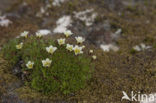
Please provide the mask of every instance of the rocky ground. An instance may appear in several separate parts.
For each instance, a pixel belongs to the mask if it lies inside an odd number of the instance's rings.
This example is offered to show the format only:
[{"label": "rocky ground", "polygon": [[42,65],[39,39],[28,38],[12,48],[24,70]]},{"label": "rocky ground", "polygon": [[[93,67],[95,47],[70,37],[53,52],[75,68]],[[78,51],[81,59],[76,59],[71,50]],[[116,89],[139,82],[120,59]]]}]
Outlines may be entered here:
[{"label": "rocky ground", "polygon": [[[73,102],[92,103],[104,103],[106,102],[121,103],[122,91],[131,92],[132,90],[143,93],[156,93],[156,54],[155,56],[156,50],[156,4],[156,0],[0,0],[0,48],[11,39],[16,38],[19,34],[25,30],[27,30],[33,33],[39,31],[45,34],[56,35],[61,33],[68,29],[72,30],[75,35],[80,35],[84,36],[89,43],[97,47],[96,54],[98,58],[96,62],[96,66],[95,71],[93,78],[88,84],[87,88],[71,96],[62,97],[56,95],[49,97],[44,96],[41,94],[34,91],[27,87],[21,86],[22,85],[21,81],[16,78],[16,76],[12,75],[12,70],[8,65],[1,55],[0,62],[0,95],[1,97],[0,102],[5,103],[46,103],[51,101],[59,103]],[[127,103],[127,101],[123,101],[123,103]]]}]

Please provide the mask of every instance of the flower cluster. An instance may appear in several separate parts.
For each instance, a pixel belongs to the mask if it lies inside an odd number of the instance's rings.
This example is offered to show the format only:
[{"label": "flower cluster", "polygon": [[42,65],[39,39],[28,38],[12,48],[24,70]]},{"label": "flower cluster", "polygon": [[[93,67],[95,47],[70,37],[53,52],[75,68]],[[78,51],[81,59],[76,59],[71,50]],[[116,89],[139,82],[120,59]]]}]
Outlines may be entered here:
[{"label": "flower cluster", "polygon": [[[28,37],[29,31],[25,31],[21,33],[20,36],[26,38]],[[36,32],[36,37],[40,38],[44,35],[42,33],[38,32]]]},{"label": "flower cluster", "polygon": [[[44,59],[46,60],[42,60],[42,63],[43,67],[50,67],[51,65],[52,60],[51,60],[48,58]],[[53,54],[57,49],[57,47],[53,47],[51,44],[49,47],[46,47],[46,51],[51,54]],[[32,61],[28,61],[26,65],[26,66],[28,69],[32,69],[34,65],[34,62]],[[23,34],[22,32],[20,36],[26,38],[28,37],[29,32],[28,31],[24,31]],[[16,49],[20,50],[20,48],[21,50],[23,46],[23,42],[21,42],[21,43],[16,45]],[[36,32],[36,37],[40,38],[44,35],[42,33],[38,32]]]},{"label": "flower cluster", "polygon": [[[50,67],[51,66],[52,60],[51,60],[48,58],[44,59],[46,60],[42,60],[42,63],[43,67]],[[28,69],[32,69],[34,65],[34,62],[30,61],[28,61],[26,65],[26,66]]]},{"label": "flower cluster", "polygon": [[[66,49],[70,51],[70,52],[73,51],[74,51],[75,55],[82,54],[83,54],[82,48],[83,49],[86,47],[84,46],[81,47],[77,45],[74,46],[70,44],[67,44],[66,47]],[[78,44],[82,44],[85,40],[83,37],[77,36],[79,37],[75,37],[76,40]],[[68,37],[72,35],[73,34],[70,30],[66,30],[68,31],[64,32],[65,36]]]},{"label": "flower cluster", "polygon": [[[59,46],[65,45],[66,44],[66,45],[66,49],[71,52],[73,51],[75,54],[76,55],[82,54],[84,53],[83,50],[85,47],[85,45],[79,46],[79,44],[82,44],[85,40],[83,37],[79,36],[77,37],[75,37],[75,39],[77,43],[77,45],[75,45],[75,46],[71,44],[67,44],[66,43],[66,39],[64,38],[57,39],[57,42]],[[52,55],[58,48],[53,46],[54,45],[51,45],[45,48],[45,49],[48,53]],[[50,67],[52,62],[53,61],[48,58],[44,59],[46,60],[42,60],[42,66],[45,67]],[[28,61],[26,65],[26,66],[28,69],[32,69],[34,65],[34,62],[32,61]],[[65,37],[67,38],[72,35],[74,34],[69,30],[68,30],[64,32]],[[25,32],[21,33],[21,37],[27,38],[29,33],[28,31],[23,31]],[[22,49],[23,45],[23,42],[20,42],[22,43],[16,45],[16,49]],[[36,32],[36,37],[40,38],[44,35],[42,33],[38,32]],[[91,57],[95,60],[97,58],[96,55],[94,55]],[[93,54],[93,50],[90,50],[89,53],[92,54]]]}]

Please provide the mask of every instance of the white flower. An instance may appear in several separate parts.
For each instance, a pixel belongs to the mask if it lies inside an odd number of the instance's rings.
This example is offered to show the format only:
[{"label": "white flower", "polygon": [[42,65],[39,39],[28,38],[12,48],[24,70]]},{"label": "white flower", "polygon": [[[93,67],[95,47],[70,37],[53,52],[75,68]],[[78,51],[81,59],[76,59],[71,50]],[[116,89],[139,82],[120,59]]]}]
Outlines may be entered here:
[{"label": "white flower", "polygon": [[28,33],[30,32],[26,31],[23,31],[25,32],[21,33],[21,37],[23,37],[27,38],[28,37]]},{"label": "white flower", "polygon": [[28,64],[27,62],[26,66],[28,69],[32,69],[33,68],[34,62],[28,61]]},{"label": "white flower", "polygon": [[66,47],[67,50],[72,51],[73,51],[73,45],[67,44]]},{"label": "white flower", "polygon": [[75,38],[77,42],[78,43],[82,43],[86,40],[82,37],[78,36],[79,37],[75,37]]},{"label": "white flower", "polygon": [[48,47],[46,47],[46,51],[51,54],[53,54],[57,49],[58,48],[51,45]]},{"label": "white flower", "polygon": [[93,50],[89,50],[89,52],[91,55],[94,51]]},{"label": "white flower", "polygon": [[16,45],[16,49],[22,49],[23,45],[22,41],[20,44]]},{"label": "white flower", "polygon": [[59,45],[61,45],[65,44],[65,40],[66,39],[62,38],[57,40]]},{"label": "white flower", "polygon": [[71,36],[73,33],[69,30],[68,30],[64,32],[64,35],[67,37]]},{"label": "white flower", "polygon": [[36,32],[36,37],[40,38],[44,35],[42,33],[38,32]]},{"label": "white flower", "polygon": [[86,47],[83,45],[82,48],[83,49]]},{"label": "white flower", "polygon": [[94,55],[92,56],[93,60],[96,60],[98,58],[96,57],[98,56]]},{"label": "white flower", "polygon": [[52,60],[51,60],[48,58],[45,59],[47,60],[42,60],[43,67],[50,67],[51,65]]},{"label": "white flower", "polygon": [[82,54],[83,53],[82,49],[84,48],[78,46],[77,44],[73,49],[75,53],[75,55]]}]

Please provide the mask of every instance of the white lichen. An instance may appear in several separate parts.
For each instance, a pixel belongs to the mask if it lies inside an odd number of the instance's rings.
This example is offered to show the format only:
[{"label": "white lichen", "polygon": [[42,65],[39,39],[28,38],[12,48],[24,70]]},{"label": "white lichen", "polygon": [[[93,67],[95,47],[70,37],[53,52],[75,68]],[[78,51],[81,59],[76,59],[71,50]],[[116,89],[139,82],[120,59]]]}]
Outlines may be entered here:
[{"label": "white lichen", "polygon": [[101,44],[100,47],[104,52],[109,52],[110,50],[115,51],[115,52],[119,50],[119,47],[113,44]]},{"label": "white lichen", "polygon": [[[75,16],[74,15],[75,18],[80,20],[86,23],[84,24],[87,26],[91,26],[92,25],[94,21],[97,16],[97,13],[93,13],[94,10],[92,9],[87,9],[87,10],[79,12],[74,12]],[[92,14],[90,15],[87,14]]]},{"label": "white lichen", "polygon": [[12,21],[10,21],[10,20],[5,17],[7,16],[0,16],[0,26],[4,27],[8,27],[10,23],[11,25]]},{"label": "white lichen", "polygon": [[64,0],[53,0],[52,5],[55,6],[60,6],[61,4],[62,3],[66,1]]},{"label": "white lichen", "polygon": [[140,44],[133,47],[133,49],[137,51],[141,51],[145,50],[150,49],[153,47],[151,46],[146,45],[143,43]]},{"label": "white lichen", "polygon": [[41,29],[36,32],[43,34],[41,35],[47,35],[51,33],[51,31],[47,29]]},{"label": "white lichen", "polygon": [[112,38],[115,39],[117,39],[121,36],[122,30],[120,27],[116,32],[112,34]]},{"label": "white lichen", "polygon": [[52,31],[55,33],[65,33],[63,32],[67,31],[67,27],[71,26],[72,20],[71,21],[71,16],[64,16],[60,18],[59,18],[57,22],[56,21],[57,27]]}]

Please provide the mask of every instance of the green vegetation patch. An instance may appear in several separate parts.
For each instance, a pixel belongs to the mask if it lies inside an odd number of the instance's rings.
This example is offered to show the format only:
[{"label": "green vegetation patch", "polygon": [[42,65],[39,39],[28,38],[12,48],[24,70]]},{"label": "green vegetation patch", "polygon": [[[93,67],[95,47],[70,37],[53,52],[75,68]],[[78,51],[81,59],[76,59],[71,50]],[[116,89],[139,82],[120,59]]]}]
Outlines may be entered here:
[{"label": "green vegetation patch", "polygon": [[[52,94],[57,92],[58,93],[68,94],[79,90],[85,87],[86,86],[86,82],[91,78],[91,74],[93,70],[93,65],[91,65],[91,58],[82,51],[86,48],[85,47],[82,42],[84,42],[84,38],[80,37],[75,38],[75,40],[78,44],[77,45],[67,44],[70,35],[66,35],[66,37],[55,40],[54,40],[50,38],[42,37],[44,35],[37,33],[36,36],[30,35],[32,36],[28,36],[28,32],[25,31],[25,32],[21,34],[22,37],[15,39],[11,41],[3,47],[2,51],[4,55],[5,59],[7,59],[12,66],[15,67],[13,66],[21,67],[21,71],[22,71],[21,75],[24,75],[24,78],[25,84],[36,90],[45,94]],[[93,55],[94,59],[96,59],[95,55],[94,57]]]}]

